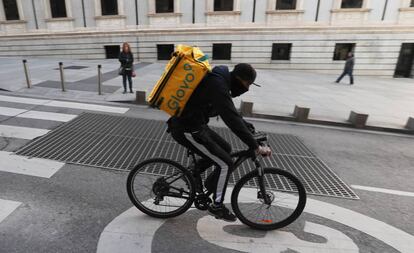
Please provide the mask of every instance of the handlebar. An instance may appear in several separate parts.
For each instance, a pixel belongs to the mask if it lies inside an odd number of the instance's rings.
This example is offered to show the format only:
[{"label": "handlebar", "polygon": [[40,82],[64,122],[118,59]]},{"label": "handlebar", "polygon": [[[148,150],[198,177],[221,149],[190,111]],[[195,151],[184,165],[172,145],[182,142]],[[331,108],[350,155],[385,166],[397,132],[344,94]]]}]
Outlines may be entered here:
[{"label": "handlebar", "polygon": [[[253,158],[256,158],[256,154],[255,150],[249,149],[245,150],[243,150],[235,152],[231,154],[231,157],[238,157],[245,156]],[[258,144],[262,146],[266,145],[267,139],[267,134],[262,132],[256,132],[252,133],[254,138],[258,143]]]},{"label": "handlebar", "polygon": [[257,132],[253,133],[253,136],[258,143],[258,144],[262,146],[263,145],[264,145],[266,141],[267,143],[267,134],[262,132]]}]

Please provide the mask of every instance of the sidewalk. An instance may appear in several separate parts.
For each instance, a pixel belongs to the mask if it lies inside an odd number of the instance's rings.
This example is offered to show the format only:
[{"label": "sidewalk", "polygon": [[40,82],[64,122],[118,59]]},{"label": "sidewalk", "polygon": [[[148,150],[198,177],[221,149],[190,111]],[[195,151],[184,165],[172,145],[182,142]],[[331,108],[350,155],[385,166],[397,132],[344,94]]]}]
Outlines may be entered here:
[{"label": "sidewalk", "polygon": [[[367,124],[373,126],[395,128],[400,129],[404,127],[409,117],[414,117],[414,79],[391,79],[355,76],[355,85],[350,87],[348,77],[344,77],[341,84],[333,83],[337,76],[323,74],[293,71],[258,70],[257,82],[263,87],[252,87],[250,92],[243,96],[243,101],[254,102],[253,112],[256,113],[283,116],[291,115],[295,105],[311,108],[309,117],[312,119],[339,122],[346,122],[351,110],[369,115]],[[65,77],[67,82],[74,82],[74,84],[68,84],[67,92],[60,92],[59,71],[55,70],[58,61],[49,59],[28,59],[30,73],[34,87],[30,89],[26,88],[21,59],[16,58],[10,59],[0,58],[0,89],[10,90],[17,93],[29,95],[39,95],[56,99],[87,99],[91,101],[126,101],[135,99],[135,94],[122,94],[121,76],[117,76],[118,60],[111,60],[77,61],[73,60],[64,62],[64,66],[83,66],[88,67],[81,69],[65,69]],[[137,66],[137,76],[134,80],[134,89],[149,92],[162,73],[165,63],[141,64]],[[97,91],[96,77],[97,73],[96,64],[102,64],[102,71],[105,76],[103,83],[104,95],[98,96]],[[235,98],[236,107],[240,105],[240,98]]]}]

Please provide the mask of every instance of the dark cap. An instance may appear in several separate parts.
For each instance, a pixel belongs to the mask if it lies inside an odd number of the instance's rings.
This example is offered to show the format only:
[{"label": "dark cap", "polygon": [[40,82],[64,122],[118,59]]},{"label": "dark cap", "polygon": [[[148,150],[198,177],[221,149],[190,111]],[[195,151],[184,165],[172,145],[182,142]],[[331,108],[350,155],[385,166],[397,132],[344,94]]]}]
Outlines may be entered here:
[{"label": "dark cap", "polygon": [[232,72],[233,72],[233,74],[239,77],[243,80],[248,81],[251,83],[252,83],[255,81],[256,77],[256,72],[254,68],[249,64],[245,63],[240,63],[235,66]]}]

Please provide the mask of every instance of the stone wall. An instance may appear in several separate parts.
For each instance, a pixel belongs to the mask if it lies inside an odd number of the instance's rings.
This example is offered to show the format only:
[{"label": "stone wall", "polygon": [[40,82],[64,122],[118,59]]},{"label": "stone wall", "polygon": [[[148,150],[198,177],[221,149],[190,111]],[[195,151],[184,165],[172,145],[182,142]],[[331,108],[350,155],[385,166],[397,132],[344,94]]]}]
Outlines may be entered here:
[{"label": "stone wall", "polygon": [[[248,62],[257,67],[287,70],[295,70],[312,71],[336,74],[342,70],[344,61],[333,61],[333,54],[336,43],[356,43],[355,53],[356,57],[355,75],[393,76],[402,43],[414,41],[414,31],[396,30],[391,34],[379,28],[362,31],[358,29],[343,28],[339,29],[291,29],[245,28],[244,30],[219,28],[187,29],[173,30],[167,28],[163,29],[149,29],[137,31],[116,31],[112,33],[102,32],[33,35],[23,36],[6,36],[0,37],[0,56],[43,57],[51,57],[59,59],[73,58],[78,59],[105,59],[104,45],[119,45],[126,41],[130,42],[133,52],[140,61],[151,62],[157,61],[157,44],[177,44],[182,43],[200,46],[203,51],[211,56],[213,43],[232,43],[231,61],[213,61],[213,64],[235,64],[241,62]],[[272,43],[292,43],[291,59],[287,61],[271,60]]]}]

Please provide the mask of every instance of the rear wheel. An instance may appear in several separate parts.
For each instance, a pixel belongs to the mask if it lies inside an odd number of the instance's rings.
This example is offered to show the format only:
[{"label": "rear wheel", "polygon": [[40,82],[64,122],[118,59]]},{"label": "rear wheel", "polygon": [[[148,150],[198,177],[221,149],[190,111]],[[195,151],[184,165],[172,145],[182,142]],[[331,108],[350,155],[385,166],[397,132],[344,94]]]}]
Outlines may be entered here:
[{"label": "rear wheel", "polygon": [[[238,218],[245,224],[253,228],[264,230],[271,230],[281,228],[287,226],[298,218],[304,209],[306,202],[306,193],[302,184],[295,176],[288,172],[280,169],[272,168],[264,168],[263,180],[265,192],[261,191],[259,185],[259,176],[257,170],[251,172],[240,179],[233,189],[231,200],[233,210]],[[271,202],[266,204],[264,199],[265,193]]]},{"label": "rear wheel", "polygon": [[153,217],[160,218],[168,218],[177,216],[183,213],[191,207],[195,197],[195,186],[191,175],[183,166],[171,160],[159,158],[155,158],[144,161],[136,166],[129,174],[127,180],[127,189],[128,195],[133,204],[141,211]]}]

